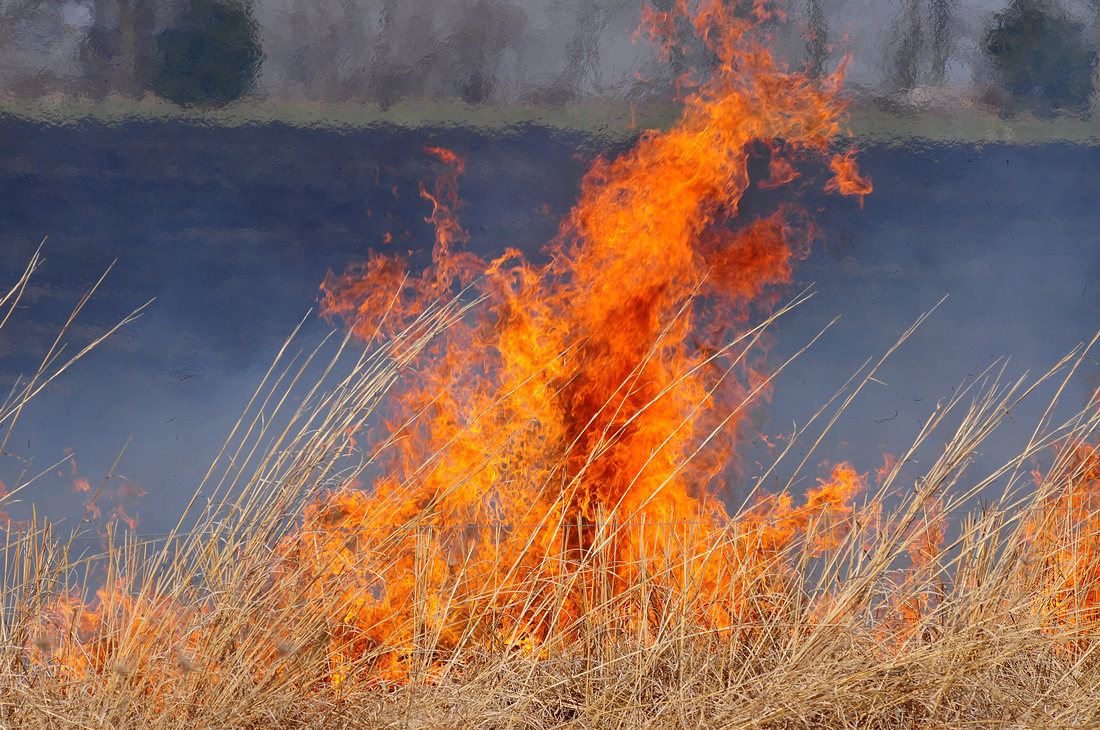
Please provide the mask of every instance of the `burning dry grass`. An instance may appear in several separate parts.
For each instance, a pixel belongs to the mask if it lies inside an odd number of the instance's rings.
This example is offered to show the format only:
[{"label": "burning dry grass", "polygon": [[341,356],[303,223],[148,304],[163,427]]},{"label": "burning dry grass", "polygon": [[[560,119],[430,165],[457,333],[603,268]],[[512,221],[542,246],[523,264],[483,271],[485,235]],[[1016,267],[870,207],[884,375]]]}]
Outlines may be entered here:
[{"label": "burning dry grass", "polygon": [[[417,520],[380,529],[377,514],[349,519],[338,486],[368,476],[372,462],[346,457],[350,437],[406,365],[464,311],[453,304],[428,311],[397,338],[362,356],[337,342],[317,381],[303,379],[322,351],[296,356],[286,347],[254,398],[188,513],[168,540],[145,544],[129,534],[106,534],[104,553],[82,557],[43,520],[7,531],[0,720],[5,727],[684,727],[1089,726],[1099,721],[1100,675],[1096,668],[1100,581],[1097,541],[1097,413],[1092,409],[1058,425],[1045,418],[1018,456],[988,475],[967,472],[973,453],[1036,384],[988,379],[937,407],[913,449],[939,437],[944,447],[899,501],[890,502],[913,451],[902,456],[874,491],[854,498],[866,478],[840,466],[804,498],[759,492],[721,525],[698,516],[662,524],[619,524],[608,514],[587,525],[563,525],[555,545],[515,545],[517,526],[439,526],[425,503]],[[1004,497],[979,512],[965,513],[976,493],[1003,483]],[[1080,352],[1036,382],[1071,377]],[[1055,457],[1034,488],[1033,459],[1053,451]],[[942,546],[939,534],[949,520],[964,524],[958,537]],[[364,605],[386,606],[376,623],[363,623]],[[623,551],[625,529],[646,535]],[[849,386],[848,395],[874,375],[871,368]],[[814,419],[830,423],[834,412],[822,410]]]},{"label": "burning dry grass", "polygon": [[[348,337],[304,354],[284,347],[173,533],[155,543],[108,531],[103,553],[87,557],[40,520],[6,533],[0,722],[6,726],[149,727],[387,726],[456,727],[767,727],[1082,726],[1100,722],[1100,673],[1095,671],[1100,589],[1096,403],[1061,424],[1052,417],[1086,347],[1031,384],[990,372],[933,409],[913,445],[872,484],[851,465],[838,464],[811,489],[794,490],[816,448],[882,362],[863,369],[793,436],[738,510],[719,499],[747,413],[785,366],[763,371],[752,366],[763,332],[782,310],[753,328],[748,317],[805,252],[808,227],[791,204],[749,222],[738,219],[744,192],[790,185],[808,160],[832,171],[826,189],[862,197],[872,191],[848,151],[833,150],[843,116],[839,74],[822,83],[781,67],[734,5],[706,0],[646,14],[644,28],[669,50],[685,22],[705,41],[714,59],[713,74],[685,99],[684,119],[669,131],[647,133],[629,154],[595,163],[542,268],[512,250],[488,263],[462,250],[465,234],[457,222],[459,155],[431,148],[452,171],[424,193],[437,234],[431,268],[415,278],[399,257],[380,256],[324,284],[326,308],[348,320]],[[988,474],[974,474],[973,456],[1021,400],[1062,377],[1062,387],[1018,455]],[[354,439],[379,421],[388,439],[362,456]],[[373,412],[400,376],[385,421]],[[1003,496],[976,513],[969,506],[998,487]],[[749,171],[758,152],[768,164],[763,179]],[[356,356],[352,338],[380,345]],[[766,3],[754,3],[757,20],[773,16]],[[790,473],[786,485],[767,491],[780,472]]]}]

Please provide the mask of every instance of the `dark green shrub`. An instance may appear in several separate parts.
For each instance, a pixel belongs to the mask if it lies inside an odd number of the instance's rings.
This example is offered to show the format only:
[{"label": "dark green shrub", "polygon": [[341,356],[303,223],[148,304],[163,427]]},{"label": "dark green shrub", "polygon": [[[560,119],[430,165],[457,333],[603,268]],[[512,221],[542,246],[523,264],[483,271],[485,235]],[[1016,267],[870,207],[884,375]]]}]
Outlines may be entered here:
[{"label": "dark green shrub", "polygon": [[178,25],[156,35],[157,62],[152,81],[153,91],[159,96],[185,106],[223,106],[239,98],[251,88],[258,74],[262,57],[257,26],[244,0],[191,0]]},{"label": "dark green shrub", "polygon": [[1012,96],[1015,104],[1046,115],[1058,110],[1081,111],[1087,106],[1091,92],[1091,74],[1097,55],[1085,40],[1083,25],[1075,21],[1047,0],[1013,0],[1005,10],[996,14],[984,40],[984,49],[991,59],[1001,84]]}]

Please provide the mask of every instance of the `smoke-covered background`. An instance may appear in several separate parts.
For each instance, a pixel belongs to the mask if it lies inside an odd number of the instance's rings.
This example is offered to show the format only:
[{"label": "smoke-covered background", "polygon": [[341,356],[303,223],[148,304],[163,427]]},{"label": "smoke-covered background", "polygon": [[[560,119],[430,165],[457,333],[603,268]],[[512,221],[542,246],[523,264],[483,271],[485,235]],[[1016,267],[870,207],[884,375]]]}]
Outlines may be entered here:
[{"label": "smoke-covered background", "polygon": [[[70,352],[153,296],[145,315],[76,365],[25,410],[0,459],[0,480],[11,490],[22,472],[45,474],[6,511],[24,519],[32,499],[43,513],[72,522],[103,480],[103,521],[119,506],[150,534],[172,525],[247,401],[282,340],[316,302],[320,280],[374,249],[425,260],[432,237],[419,187],[440,173],[424,145],[445,145],[466,157],[460,221],[471,233],[470,248],[486,256],[513,245],[536,257],[575,198],[579,179],[595,155],[622,151],[640,131],[629,126],[632,110],[669,109],[677,77],[707,73],[708,55],[696,45],[676,46],[664,64],[647,42],[633,42],[642,4],[633,0],[522,3],[419,0],[362,2],[189,0],[182,2],[3,1],[0,16],[0,286],[13,282],[44,236],[46,262],[0,335],[0,374],[6,387],[33,369],[82,292],[117,258],[100,292],[69,332]],[[919,314],[951,295],[841,420],[815,460],[850,458],[861,473],[908,445],[937,400],[1006,354],[1009,374],[1042,370],[1096,329],[1100,171],[1095,98],[1100,7],[1090,2],[992,1],[819,2],[788,3],[788,21],[771,26],[777,49],[793,66],[817,75],[832,72],[847,54],[861,164],[876,186],[864,203],[806,190],[802,203],[816,215],[821,232],[786,296],[812,283],[819,295],[779,323],[768,358],[778,363],[838,314],[840,322],[782,377],[749,431],[734,497],[772,453],[754,430],[774,441],[808,418],[866,358],[880,355]],[[1042,404],[1015,412],[1004,437],[975,459],[991,465],[1028,436]],[[1100,372],[1088,359],[1066,402],[1080,408]],[[306,318],[305,345],[328,330],[314,313]],[[958,118],[977,120],[974,128],[940,124]]]},{"label": "smoke-covered background", "polygon": [[[458,100],[473,104],[558,104],[582,99],[627,100],[668,94],[669,79],[706,66],[707,57],[689,48],[674,48],[670,64],[659,63],[648,44],[633,42],[643,4],[638,0],[556,0],[535,2],[500,0],[379,0],[352,2],[313,0],[4,0],[0,5],[0,94],[9,100],[72,97],[91,99],[156,97],[192,104],[223,104],[240,97],[283,103],[321,102],[390,105],[403,101]],[[928,104],[966,101],[995,107],[1084,108],[1093,94],[1095,50],[1100,31],[1100,4],[1090,0],[796,0],[782,5],[789,19],[773,27],[776,50],[794,66],[825,74],[850,55],[849,86],[860,97]],[[668,10],[674,0],[654,0],[653,7]]]}]

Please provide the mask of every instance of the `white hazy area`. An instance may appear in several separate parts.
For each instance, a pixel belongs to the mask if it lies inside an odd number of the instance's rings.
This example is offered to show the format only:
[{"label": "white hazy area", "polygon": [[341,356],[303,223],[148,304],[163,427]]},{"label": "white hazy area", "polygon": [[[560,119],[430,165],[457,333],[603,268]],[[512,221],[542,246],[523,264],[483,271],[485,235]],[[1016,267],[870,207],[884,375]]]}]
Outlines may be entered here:
[{"label": "white hazy area", "polygon": [[[264,55],[251,98],[287,102],[364,102],[386,106],[399,101],[448,100],[494,104],[554,104],[579,99],[633,100],[668,93],[670,79],[700,64],[698,52],[663,64],[649,43],[634,41],[644,3],[637,0],[252,0],[249,5]],[[812,67],[827,73],[849,55],[848,87],[859,96],[964,97],[977,95],[993,76],[981,45],[995,14],[1008,6],[1004,0],[794,0],[784,5],[789,19],[773,28],[776,50],[793,68]],[[142,97],[142,65],[155,51],[155,36],[178,20],[186,3],[143,0],[0,0],[0,98],[23,99],[54,95],[101,98],[114,94]],[[1095,0],[1046,2],[1079,23],[1090,45],[1100,38],[1100,3]],[[651,0],[656,7],[671,6],[673,0]]]}]

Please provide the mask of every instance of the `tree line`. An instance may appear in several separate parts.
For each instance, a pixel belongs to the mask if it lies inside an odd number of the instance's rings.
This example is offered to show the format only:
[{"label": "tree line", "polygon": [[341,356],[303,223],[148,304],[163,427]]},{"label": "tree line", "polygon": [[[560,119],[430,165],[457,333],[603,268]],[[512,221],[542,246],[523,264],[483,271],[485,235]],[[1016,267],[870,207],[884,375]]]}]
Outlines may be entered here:
[{"label": "tree line", "polygon": [[[652,77],[675,78],[706,66],[705,55],[688,46],[673,48],[669,65],[643,67],[645,50],[629,45],[642,0],[565,0],[554,5],[527,0],[378,0],[349,3],[295,0],[68,0],[13,0],[0,4],[0,80],[7,95],[22,98],[59,92],[89,97],[153,95],[183,106],[219,107],[252,93],[284,98],[375,103],[386,106],[405,99],[454,99],[473,104],[522,101],[555,104],[586,97],[620,97],[667,93],[668,85],[652,84]],[[879,11],[877,48],[845,47],[845,0],[791,0],[785,5],[797,35],[783,49],[790,61],[814,77],[832,72],[843,53],[879,54],[874,94],[885,100],[903,98],[917,89],[943,87],[968,74],[984,101],[1008,113],[1027,110],[1040,114],[1097,112],[1100,84],[1096,50],[1100,45],[1100,0],[1088,0],[1088,14],[1068,12],[1059,0],[992,0],[979,28],[961,29],[959,0],[890,0]],[[980,63],[960,55],[961,46],[977,46]],[[674,0],[648,0],[657,10],[672,5]]]}]

